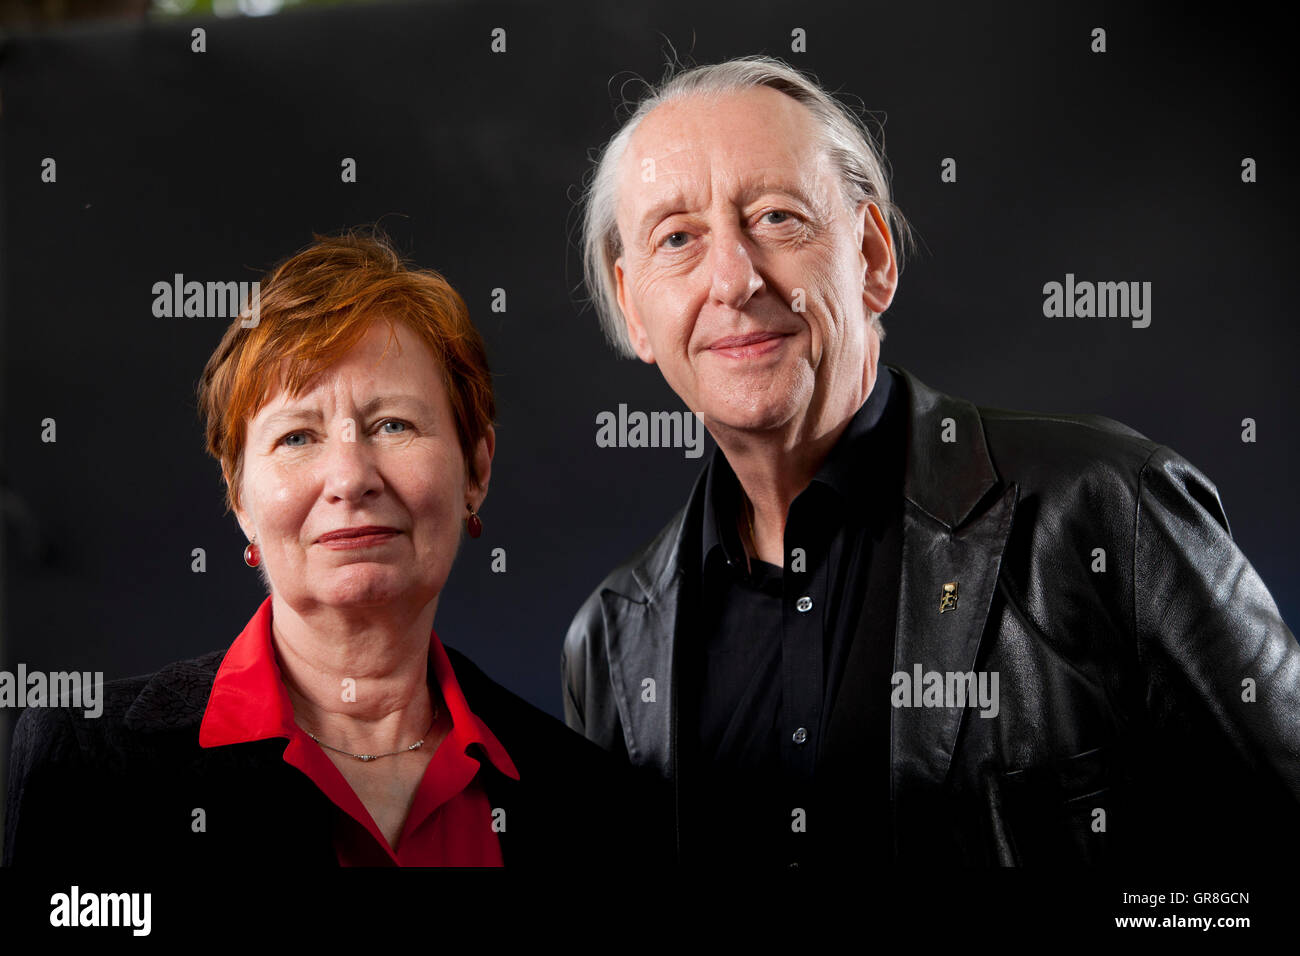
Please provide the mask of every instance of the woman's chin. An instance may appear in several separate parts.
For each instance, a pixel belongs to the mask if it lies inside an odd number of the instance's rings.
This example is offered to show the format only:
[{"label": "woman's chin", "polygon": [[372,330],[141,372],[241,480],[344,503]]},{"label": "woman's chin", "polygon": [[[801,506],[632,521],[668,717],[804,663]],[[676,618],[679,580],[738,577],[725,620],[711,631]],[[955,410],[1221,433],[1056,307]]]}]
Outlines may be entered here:
[{"label": "woman's chin", "polygon": [[338,607],[366,607],[386,605],[412,595],[417,589],[414,582],[409,581],[397,569],[380,565],[354,566],[340,568],[318,587],[312,588],[321,604]]}]

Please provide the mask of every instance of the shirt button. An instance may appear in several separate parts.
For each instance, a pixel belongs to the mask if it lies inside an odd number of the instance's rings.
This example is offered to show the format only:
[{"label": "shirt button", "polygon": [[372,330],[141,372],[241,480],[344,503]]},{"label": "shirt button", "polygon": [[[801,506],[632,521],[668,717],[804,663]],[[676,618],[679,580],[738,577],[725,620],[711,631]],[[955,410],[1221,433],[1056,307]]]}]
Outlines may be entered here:
[{"label": "shirt button", "polygon": [[796,603],[796,609],[800,612],[806,613],[811,610],[813,606],[813,602],[811,598],[807,596],[801,596]]},{"label": "shirt button", "polygon": [[807,732],[804,727],[800,727],[793,733],[792,738],[794,743],[801,745],[805,743],[807,739]]}]

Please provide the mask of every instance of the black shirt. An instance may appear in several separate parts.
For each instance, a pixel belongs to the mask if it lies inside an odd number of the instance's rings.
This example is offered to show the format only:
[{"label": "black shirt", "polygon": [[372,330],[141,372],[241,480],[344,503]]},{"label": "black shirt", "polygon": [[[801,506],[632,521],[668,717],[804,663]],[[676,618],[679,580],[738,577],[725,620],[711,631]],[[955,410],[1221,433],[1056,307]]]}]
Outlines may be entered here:
[{"label": "black shirt", "polygon": [[[736,521],[742,502],[740,485],[721,450],[715,451],[706,477],[697,624],[685,671],[689,717],[681,736],[695,788],[688,791],[688,853],[716,863],[805,864],[843,852],[847,827],[855,832],[856,853],[884,854],[888,845],[889,691],[901,542],[902,475],[906,448],[906,397],[895,375],[882,363],[873,391],[852,419],[811,483],[791,504],[785,531],[785,569],[751,558],[748,568]],[[835,705],[846,671],[852,679],[842,706]]]}]

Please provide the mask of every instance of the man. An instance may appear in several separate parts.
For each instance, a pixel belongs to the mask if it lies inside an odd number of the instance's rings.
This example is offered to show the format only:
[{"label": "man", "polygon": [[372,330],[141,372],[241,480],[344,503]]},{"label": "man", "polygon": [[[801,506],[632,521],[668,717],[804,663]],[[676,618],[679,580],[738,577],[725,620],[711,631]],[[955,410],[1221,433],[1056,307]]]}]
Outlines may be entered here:
[{"label": "man", "polygon": [[881,314],[891,305],[898,274],[884,166],[854,115],[793,69],[763,57],[682,72],[648,97],[603,151],[588,193],[585,223],[588,284],[611,339],[624,353],[658,365],[669,385],[702,420],[719,446],[683,508],[653,541],[604,580],[575,616],[562,653],[566,721],[594,741],[673,781],[680,859],[700,863],[803,865],[836,862],[1026,864],[1049,861],[1245,861],[1295,839],[1300,809],[1300,650],[1262,582],[1233,542],[1214,485],[1179,455],[1111,419],[989,410],[931,389],[902,368],[880,364]]}]

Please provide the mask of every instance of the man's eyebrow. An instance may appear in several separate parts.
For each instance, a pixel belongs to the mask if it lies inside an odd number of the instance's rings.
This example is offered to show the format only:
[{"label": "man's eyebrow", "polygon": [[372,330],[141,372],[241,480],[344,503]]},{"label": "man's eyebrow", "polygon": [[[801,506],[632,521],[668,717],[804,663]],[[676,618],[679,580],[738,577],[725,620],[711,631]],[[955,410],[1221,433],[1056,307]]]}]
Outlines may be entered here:
[{"label": "man's eyebrow", "polygon": [[[811,211],[822,217],[826,214],[821,203],[817,202],[796,184],[758,181],[742,186],[740,193],[740,204],[744,205],[752,201],[755,197],[768,193],[780,193],[785,194],[800,202]],[[681,211],[685,205],[685,198],[680,192],[676,192],[653,204],[639,219],[636,233],[638,237],[647,235],[662,219],[676,211]]]},{"label": "man's eyebrow", "polygon": [[743,186],[741,192],[741,203],[746,204],[761,195],[768,193],[780,193],[792,197],[813,212],[823,216],[824,212],[821,204],[806,192],[800,185],[794,183],[758,181]]},{"label": "man's eyebrow", "polygon": [[[429,404],[423,399],[414,395],[395,395],[393,396],[378,396],[361,405],[360,411],[363,416],[368,416],[380,407],[403,404],[414,406],[420,413],[429,414],[431,410]],[[267,429],[282,425],[305,421],[319,421],[322,417],[319,409],[285,409],[269,415],[262,423],[262,428]]]},{"label": "man's eyebrow", "polygon": [[684,196],[680,193],[674,193],[653,204],[640,218],[637,225],[636,236],[646,236],[657,223],[671,213],[682,209],[685,204]]}]

